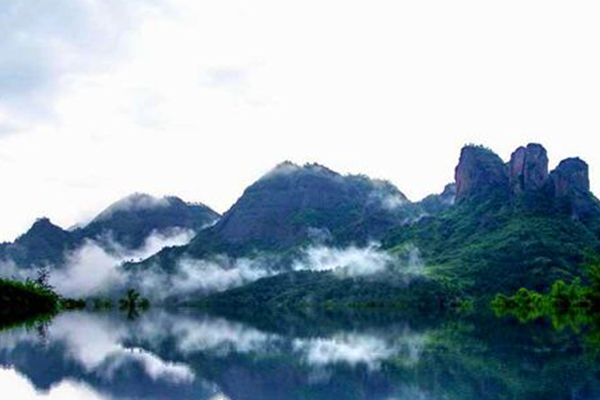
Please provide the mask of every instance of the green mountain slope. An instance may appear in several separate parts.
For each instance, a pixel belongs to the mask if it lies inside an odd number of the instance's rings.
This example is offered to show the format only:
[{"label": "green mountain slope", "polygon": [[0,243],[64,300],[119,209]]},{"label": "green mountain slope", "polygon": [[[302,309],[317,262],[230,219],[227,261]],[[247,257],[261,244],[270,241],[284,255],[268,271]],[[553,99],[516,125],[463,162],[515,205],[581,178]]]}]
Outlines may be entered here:
[{"label": "green mountain slope", "polygon": [[[600,251],[599,229],[600,204],[590,191],[587,164],[578,159],[564,160],[553,173],[548,173],[548,159],[544,148],[536,143],[517,149],[508,164],[490,150],[479,146],[468,146],[463,149],[456,171],[456,203],[408,224],[397,224],[383,239],[382,248],[392,254],[401,253],[409,246],[416,246],[425,260],[422,276],[411,286],[393,286],[398,276],[388,276],[384,279],[362,279],[359,285],[349,284],[329,273],[300,275],[294,273],[263,279],[244,287],[209,296],[203,303],[212,306],[245,308],[250,306],[272,308],[290,304],[301,304],[311,298],[322,304],[350,304],[355,299],[361,299],[356,303],[389,305],[394,303],[406,306],[425,304],[456,305],[466,298],[485,298],[499,292],[510,293],[522,286],[538,289],[548,287],[557,279],[568,279],[582,274],[581,264],[587,256]],[[310,285],[305,286],[299,276],[309,277]]]},{"label": "green mountain slope", "polygon": [[[163,270],[172,271],[181,258],[200,259],[222,254],[232,257],[251,257],[260,253],[271,253],[289,259],[298,248],[315,243],[339,246],[351,244],[365,245],[371,241],[381,239],[394,227],[405,223],[423,214],[420,204],[411,203],[404,194],[389,182],[370,178],[362,175],[342,175],[318,164],[299,166],[285,161],[246,189],[240,198],[215,225],[202,231],[186,246],[165,249],[153,257],[140,264],[131,264],[126,267],[142,271],[147,265],[160,266]],[[451,192],[442,199],[432,200],[440,209],[450,202]]]},{"label": "green mountain slope", "polygon": [[[597,253],[600,249],[597,226],[600,219],[600,206],[589,190],[587,167],[581,160],[572,159],[565,161],[551,174],[547,174],[547,160],[521,164],[521,170],[515,165],[520,150],[514,153],[510,164],[500,163],[498,157],[485,148],[466,147],[457,170],[457,205],[435,217],[425,218],[410,226],[398,228],[384,240],[384,247],[392,252],[404,243],[410,242],[419,247],[428,263],[437,274],[459,281],[469,287],[471,292],[477,295],[499,292],[512,292],[520,287],[541,288],[547,287],[557,279],[568,279],[583,274],[580,266],[587,254]],[[545,155],[545,150],[530,144],[530,151]],[[536,178],[524,178],[523,170],[529,171]]]}]

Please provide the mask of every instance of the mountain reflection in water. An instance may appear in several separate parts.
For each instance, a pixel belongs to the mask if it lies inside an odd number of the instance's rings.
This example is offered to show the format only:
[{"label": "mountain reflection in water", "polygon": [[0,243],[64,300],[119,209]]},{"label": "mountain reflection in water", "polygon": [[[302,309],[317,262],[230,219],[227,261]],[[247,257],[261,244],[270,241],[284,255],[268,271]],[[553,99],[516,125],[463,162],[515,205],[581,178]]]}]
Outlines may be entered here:
[{"label": "mountain reflection in water", "polygon": [[322,317],[318,319],[251,323],[244,323],[195,313],[154,310],[131,322],[118,314],[65,313],[55,318],[49,325],[31,329],[19,328],[0,332],[0,393],[3,399],[108,399],[281,400],[300,399],[380,399],[384,400],[419,399],[594,399],[600,397],[599,365],[595,349],[585,345],[579,336],[566,331],[557,332],[543,325],[521,326],[512,321],[483,318],[454,321],[403,321],[396,318],[381,318],[370,320]]}]

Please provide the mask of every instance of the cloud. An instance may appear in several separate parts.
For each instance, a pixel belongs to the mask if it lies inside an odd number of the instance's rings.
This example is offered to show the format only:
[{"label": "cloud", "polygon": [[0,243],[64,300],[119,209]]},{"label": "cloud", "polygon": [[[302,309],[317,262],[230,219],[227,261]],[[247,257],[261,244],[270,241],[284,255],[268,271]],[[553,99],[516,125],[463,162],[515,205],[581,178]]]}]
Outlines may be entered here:
[{"label": "cloud", "polygon": [[[157,265],[135,272],[128,276],[129,284],[139,287],[144,294],[159,300],[171,297],[178,297],[194,294],[221,291],[246,284],[265,277],[287,272],[282,266],[280,256],[264,254],[251,258],[234,258],[224,255],[218,255],[199,260],[186,258],[177,262],[174,268],[166,271]],[[305,249],[291,265],[292,270],[309,270],[318,271],[335,270],[339,276],[363,276],[382,272],[394,263],[395,258],[373,245],[362,248],[352,246],[345,248],[334,248],[321,245],[312,246]]]},{"label": "cloud", "polygon": [[33,270],[20,268],[11,260],[0,260],[0,277],[19,280],[24,280],[28,278],[34,278],[38,272]]},{"label": "cloud", "polygon": [[209,352],[224,357],[232,353],[254,353],[274,350],[277,344],[281,342],[281,338],[277,335],[264,332],[241,323],[234,322],[221,318],[203,316],[199,317],[194,315],[171,314],[163,312],[155,312],[150,316],[144,316],[136,329],[137,333],[146,339],[153,342],[168,341],[174,338],[178,351],[184,355],[188,355],[201,352]]},{"label": "cloud", "polygon": [[135,193],[116,202],[97,216],[95,220],[102,220],[110,218],[114,213],[122,211],[137,211],[169,206],[169,199],[165,197],[159,198],[148,195],[147,194]]},{"label": "cloud", "polygon": [[117,322],[107,317],[82,313],[69,313],[60,316],[54,320],[48,335],[51,341],[62,342],[66,344],[69,357],[80,364],[89,372],[98,372],[109,378],[114,377],[119,369],[130,363],[138,363],[150,378],[167,380],[173,382],[188,382],[194,379],[194,374],[186,364],[165,361],[151,352],[139,348],[127,346],[123,344],[129,333],[125,325]]},{"label": "cloud", "polygon": [[104,242],[100,243],[92,240],[88,241],[82,246],[68,255],[64,266],[51,272],[50,282],[60,294],[71,297],[91,296],[105,293],[124,287],[128,277],[120,267],[123,262],[134,259],[144,259],[154,254],[163,248],[169,246],[183,245],[189,242],[194,235],[194,231],[175,229],[167,232],[151,234],[145,241],[144,245],[141,249],[134,251],[128,251],[110,240],[108,246]]},{"label": "cloud", "polygon": [[139,286],[143,293],[159,299],[163,299],[174,296],[183,296],[194,293],[209,293],[239,286],[276,273],[271,267],[272,261],[268,258],[260,256],[254,259],[242,258],[233,258],[223,255],[218,255],[205,260],[184,259],[177,262],[174,270],[166,271],[156,266],[131,274],[128,278],[132,284]]},{"label": "cloud", "polygon": [[185,258],[176,262],[172,269],[164,269],[158,265],[151,265],[144,269],[127,274],[125,286],[138,287],[143,294],[159,301],[169,298],[179,298],[191,295],[198,295],[221,291],[244,285],[259,279],[291,271],[333,271],[335,275],[341,278],[375,275],[386,272],[392,273],[408,282],[415,276],[424,274],[425,270],[420,250],[412,245],[408,245],[393,255],[373,243],[365,247],[350,246],[342,248],[331,247],[319,244],[305,248],[289,265],[277,255],[261,254],[252,258],[234,258],[224,255],[217,255],[201,260]]},{"label": "cloud", "polygon": [[380,362],[393,356],[396,352],[394,348],[384,340],[380,338],[365,335],[347,334],[342,334],[329,338],[320,338],[304,340],[300,339],[294,340],[293,345],[294,349],[303,354],[304,361],[309,364],[319,366],[332,364],[343,363],[353,366],[360,364],[364,364],[373,369],[379,366]]},{"label": "cloud", "polygon": [[[330,247],[322,244],[306,247],[287,267],[279,255],[261,254],[252,258],[236,258],[225,255],[215,255],[205,259],[184,258],[176,262],[172,269],[165,269],[155,264],[140,270],[129,271],[122,268],[123,262],[144,260],[166,247],[183,245],[189,242],[194,235],[193,231],[176,229],[163,233],[154,233],[147,238],[143,247],[135,251],[124,249],[108,237],[99,242],[91,240],[67,255],[65,266],[51,271],[50,283],[62,295],[74,298],[118,294],[127,287],[135,287],[145,296],[156,301],[217,292],[244,285],[263,278],[294,270],[331,271],[340,278],[365,276],[391,272],[408,281],[415,276],[424,274],[425,270],[420,250],[412,245],[407,245],[395,255],[380,249],[375,242],[365,247],[350,246],[342,248]],[[23,279],[36,277],[37,271],[19,269],[12,262],[2,265],[1,276]],[[319,237],[325,235],[321,231]]]},{"label": "cloud", "polygon": [[375,244],[362,248],[351,246],[344,248],[336,248],[324,246],[315,246],[307,248],[301,257],[293,263],[292,269],[297,270],[312,270],[316,271],[337,270],[339,274],[346,276],[357,276],[373,274],[384,271],[390,264],[394,262],[394,258],[386,252],[379,250]]},{"label": "cloud", "polygon": [[64,380],[54,386],[46,393],[41,393],[37,391],[25,376],[11,369],[0,369],[0,386],[2,390],[3,397],[11,399],[28,400],[79,400],[83,399],[90,400],[110,400],[111,397],[98,392],[87,385],[78,381],[70,380]]},{"label": "cloud", "polygon": [[181,363],[167,362],[155,355],[141,348],[132,348],[122,349],[120,348],[110,353],[106,368],[106,375],[113,378],[122,369],[131,364],[140,364],[148,376],[154,380],[165,379],[177,383],[189,382],[194,380],[194,374],[189,366]]},{"label": "cloud", "polygon": [[205,353],[224,358],[233,354],[278,355],[292,354],[296,360],[315,368],[321,368],[338,364],[344,364],[354,367],[362,365],[372,369],[378,369],[382,363],[392,358],[397,362],[406,365],[412,365],[418,362],[428,339],[427,334],[415,332],[405,326],[395,326],[388,330],[340,331],[327,335],[291,338],[272,333],[268,333],[242,323],[229,321],[222,318],[168,313],[160,311],[145,315],[139,321],[134,331],[138,337],[152,343],[173,342],[180,353],[185,356],[200,353]]},{"label": "cloud", "polygon": [[407,365],[412,365],[419,360],[427,339],[425,334],[416,333],[408,329],[399,331],[387,332],[341,332],[326,337],[294,339],[292,343],[294,350],[299,353],[304,362],[312,366],[325,366],[343,363],[352,366],[364,365],[371,369],[378,369],[383,362],[392,358]]},{"label": "cloud", "polygon": [[0,118],[0,129],[20,129],[29,125],[25,120],[51,117],[53,110],[53,100],[60,86],[67,84],[71,75],[110,69],[121,55],[121,51],[126,47],[128,34],[135,25],[135,21],[148,11],[155,2],[107,0],[103,1],[59,0],[34,4],[27,0],[13,0],[0,4],[0,55],[0,83],[2,90],[0,97],[0,115],[8,115],[8,118]]},{"label": "cloud", "polygon": [[226,68],[211,68],[206,71],[207,84],[220,87],[238,87],[245,84],[248,78],[247,73],[244,69]]}]

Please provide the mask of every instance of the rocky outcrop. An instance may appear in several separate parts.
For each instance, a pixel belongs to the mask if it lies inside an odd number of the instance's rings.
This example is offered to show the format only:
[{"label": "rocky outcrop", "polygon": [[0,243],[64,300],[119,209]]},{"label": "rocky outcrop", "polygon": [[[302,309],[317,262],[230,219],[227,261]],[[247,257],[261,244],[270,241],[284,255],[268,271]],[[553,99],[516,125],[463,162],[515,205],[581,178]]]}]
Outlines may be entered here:
[{"label": "rocky outcrop", "polygon": [[499,191],[505,192],[509,182],[508,172],[505,164],[499,156],[485,147],[469,145],[462,149],[459,163],[455,170],[456,192],[456,201],[459,203],[467,199],[481,197],[493,192],[495,193]]},{"label": "rocky outcrop", "polygon": [[525,147],[519,147],[512,155],[508,166],[509,172],[509,179],[512,192],[517,195],[525,192],[529,192],[539,190],[547,183],[548,177],[548,158],[547,153],[544,147],[538,144],[530,144]]},{"label": "rocky outcrop", "polygon": [[571,158],[563,160],[551,174],[551,182],[554,196],[559,206],[568,210],[574,219],[585,219],[600,212],[600,207],[597,201],[590,191],[589,170],[587,163],[578,158]]},{"label": "rocky outcrop", "polygon": [[570,159],[563,160],[552,173],[552,180],[555,196],[558,198],[562,198],[575,196],[579,194],[586,194],[590,192],[589,173],[589,169],[587,163],[578,158],[568,158]]},{"label": "rocky outcrop", "polygon": [[552,207],[570,213],[573,218],[584,219],[600,217],[600,204],[590,191],[588,164],[578,158],[570,158],[562,161],[554,171],[548,174],[548,154],[542,145],[532,143],[513,152],[509,164],[504,164],[500,157],[484,147],[470,145],[463,148],[459,163],[456,169],[456,202],[459,203],[467,199],[501,198],[507,201],[518,200],[525,196],[526,202],[518,202],[522,208],[526,203],[532,206]]}]

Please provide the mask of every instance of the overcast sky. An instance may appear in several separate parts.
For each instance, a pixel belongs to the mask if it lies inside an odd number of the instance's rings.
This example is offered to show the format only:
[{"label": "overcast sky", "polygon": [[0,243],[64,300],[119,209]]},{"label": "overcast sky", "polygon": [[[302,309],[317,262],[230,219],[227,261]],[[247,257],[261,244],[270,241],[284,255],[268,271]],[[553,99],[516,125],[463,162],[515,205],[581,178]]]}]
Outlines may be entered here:
[{"label": "overcast sky", "polygon": [[3,0],[0,9],[0,240],[12,240],[38,217],[46,216],[65,227],[86,219],[116,199],[134,192],[177,195],[189,201],[201,201],[223,212],[240,196],[244,188],[280,161],[317,162],[343,173],[361,173],[390,180],[415,201],[451,182],[461,146],[473,142],[490,146],[506,159],[517,146],[536,140],[548,148],[552,167],[567,156],[580,156],[590,162],[593,188],[600,188],[600,158],[597,138],[600,130],[600,3],[596,1],[504,1],[257,0]]}]

